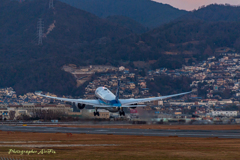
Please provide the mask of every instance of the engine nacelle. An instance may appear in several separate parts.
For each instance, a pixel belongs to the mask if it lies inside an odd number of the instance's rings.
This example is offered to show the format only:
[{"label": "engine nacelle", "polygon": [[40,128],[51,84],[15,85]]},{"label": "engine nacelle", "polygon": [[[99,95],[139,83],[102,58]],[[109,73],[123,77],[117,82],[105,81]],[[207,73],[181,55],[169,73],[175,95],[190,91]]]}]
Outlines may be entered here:
[{"label": "engine nacelle", "polygon": [[[130,104],[133,106],[137,106],[139,104],[136,103],[134,104]],[[132,109],[136,109],[136,107],[129,107]]]},{"label": "engine nacelle", "polygon": [[76,103],[78,104],[76,104],[75,102],[76,107],[78,107],[80,109],[84,109],[85,108],[85,104]]}]

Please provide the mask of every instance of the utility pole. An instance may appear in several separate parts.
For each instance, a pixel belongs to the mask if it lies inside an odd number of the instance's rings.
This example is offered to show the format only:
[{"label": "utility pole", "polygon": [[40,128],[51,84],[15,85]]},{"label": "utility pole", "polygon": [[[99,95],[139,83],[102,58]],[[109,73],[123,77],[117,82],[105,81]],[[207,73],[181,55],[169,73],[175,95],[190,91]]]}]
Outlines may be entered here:
[{"label": "utility pole", "polygon": [[53,4],[53,0],[49,0],[49,9],[53,8],[55,6]]},{"label": "utility pole", "polygon": [[37,24],[37,31],[38,41],[38,45],[42,45],[43,31],[44,27],[44,23],[42,19],[43,18],[40,18]]}]

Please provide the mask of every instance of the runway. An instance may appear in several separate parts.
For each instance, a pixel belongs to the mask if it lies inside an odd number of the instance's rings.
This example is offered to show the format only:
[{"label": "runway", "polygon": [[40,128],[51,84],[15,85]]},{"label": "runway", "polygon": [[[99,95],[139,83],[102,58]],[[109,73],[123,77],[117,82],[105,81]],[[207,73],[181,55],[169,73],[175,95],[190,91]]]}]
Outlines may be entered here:
[{"label": "runway", "polygon": [[63,127],[45,127],[25,126],[10,126],[2,125],[1,127],[0,125],[0,130],[5,131],[14,131],[29,132],[50,133],[62,133],[83,134],[102,134],[123,135],[132,135],[153,136],[164,136],[168,137],[168,136],[189,137],[201,137],[206,138],[210,137],[227,138],[240,138],[240,130],[222,130],[218,131],[214,130],[169,130],[149,129],[129,129],[109,128],[103,128],[105,129],[97,128],[83,128]]}]

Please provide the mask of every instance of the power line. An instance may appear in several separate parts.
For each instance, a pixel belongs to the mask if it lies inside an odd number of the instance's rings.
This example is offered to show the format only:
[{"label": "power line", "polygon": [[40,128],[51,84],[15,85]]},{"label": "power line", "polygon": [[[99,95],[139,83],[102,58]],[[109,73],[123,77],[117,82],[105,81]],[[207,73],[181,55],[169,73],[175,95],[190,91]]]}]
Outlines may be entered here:
[{"label": "power line", "polygon": [[40,18],[37,24],[37,29],[38,41],[38,45],[42,45],[43,31],[44,27],[44,23],[42,19],[43,18]]}]

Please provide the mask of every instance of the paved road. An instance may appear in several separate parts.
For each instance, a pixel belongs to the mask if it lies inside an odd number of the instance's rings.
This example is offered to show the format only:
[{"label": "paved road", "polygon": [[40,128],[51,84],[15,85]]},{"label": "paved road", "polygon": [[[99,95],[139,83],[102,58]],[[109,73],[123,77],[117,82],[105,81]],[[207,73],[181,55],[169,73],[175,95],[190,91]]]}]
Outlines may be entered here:
[{"label": "paved road", "polygon": [[169,136],[188,137],[209,137],[230,138],[240,138],[240,130],[226,130],[222,131],[206,130],[168,130],[148,129],[121,129],[113,128],[109,129],[91,128],[80,128],[60,127],[44,127],[24,126],[10,126],[2,125],[1,127],[0,125],[0,130],[5,131],[15,131],[30,132],[51,133],[58,133],[56,132],[63,133],[73,133],[78,134],[82,133],[91,134],[103,134],[124,135],[134,135],[155,136]]}]

